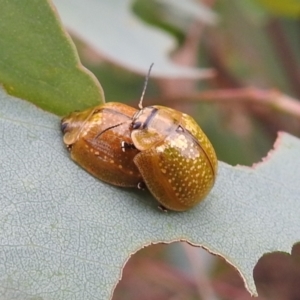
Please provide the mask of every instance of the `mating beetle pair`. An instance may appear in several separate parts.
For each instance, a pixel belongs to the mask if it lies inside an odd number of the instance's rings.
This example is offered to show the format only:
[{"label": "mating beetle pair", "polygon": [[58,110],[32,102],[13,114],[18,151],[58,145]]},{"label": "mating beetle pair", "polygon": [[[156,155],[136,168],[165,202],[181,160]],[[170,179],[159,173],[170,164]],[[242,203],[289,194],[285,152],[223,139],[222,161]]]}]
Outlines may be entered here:
[{"label": "mating beetle pair", "polygon": [[93,175],[101,180],[117,186],[130,187],[140,187],[145,184],[148,189],[164,208],[177,211],[184,211],[191,208],[204,199],[213,186],[217,170],[217,160],[215,152],[209,140],[192,117],[170,108],[156,105],[143,108],[141,104],[145,88],[138,109],[119,103],[108,103],[80,112],[74,112],[62,120],[62,130],[64,134],[64,141],[71,153],[72,159]]}]

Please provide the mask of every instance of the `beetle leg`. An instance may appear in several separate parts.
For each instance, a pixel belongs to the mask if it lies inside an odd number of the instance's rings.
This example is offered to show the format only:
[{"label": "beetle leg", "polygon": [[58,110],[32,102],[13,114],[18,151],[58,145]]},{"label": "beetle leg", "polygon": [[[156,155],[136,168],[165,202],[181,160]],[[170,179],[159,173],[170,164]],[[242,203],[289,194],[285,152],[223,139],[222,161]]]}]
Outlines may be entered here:
[{"label": "beetle leg", "polygon": [[169,212],[167,211],[169,210],[162,205],[158,205],[158,209],[165,213]]},{"label": "beetle leg", "polygon": [[140,182],[137,184],[137,188],[141,190],[145,190],[146,188],[146,186],[144,182]]},{"label": "beetle leg", "polygon": [[137,148],[133,145],[135,144],[124,142],[126,141],[122,141],[121,144],[122,151],[125,152],[127,148],[128,149],[135,149]]}]

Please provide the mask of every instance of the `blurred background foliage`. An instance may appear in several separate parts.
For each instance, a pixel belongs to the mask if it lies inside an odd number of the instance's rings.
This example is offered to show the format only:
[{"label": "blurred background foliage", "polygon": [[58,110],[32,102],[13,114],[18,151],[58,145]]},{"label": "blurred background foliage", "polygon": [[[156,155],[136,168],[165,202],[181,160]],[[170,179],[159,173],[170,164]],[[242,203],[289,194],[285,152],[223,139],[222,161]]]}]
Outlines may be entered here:
[{"label": "blurred background foliage", "polygon": [[[220,160],[225,161],[233,165],[239,164],[250,165],[261,160],[271,148],[279,130],[283,130],[298,136],[299,120],[291,120],[290,116],[263,106],[235,102],[222,104],[218,102],[197,102],[192,99],[174,103],[165,100],[174,95],[181,95],[187,96],[195,91],[235,88],[252,86],[265,89],[276,89],[293,97],[300,98],[299,72],[300,58],[298,54],[300,49],[300,41],[297,35],[299,22],[295,16],[295,10],[299,5],[299,1],[285,1],[283,6],[278,0],[274,2],[261,0],[202,1],[220,17],[216,26],[209,26],[198,23],[194,24],[189,20],[183,21],[179,18],[167,18],[169,10],[168,1],[158,1],[136,0],[133,6],[133,11],[144,21],[174,36],[178,42],[178,49],[173,55],[181,54],[182,49],[195,57],[191,59],[196,66],[214,68],[218,74],[215,78],[199,82],[175,81],[155,80],[151,80],[148,88],[146,97],[152,101],[147,104],[158,104],[171,106],[191,114],[200,124],[213,142]],[[142,90],[144,78],[103,60],[89,49],[82,46],[80,53],[82,62],[98,77],[104,89],[107,101],[115,101],[126,102],[135,106]],[[184,59],[178,58],[177,63],[185,64]],[[189,53],[187,43],[193,48]]]},{"label": "blurred background foliage", "polygon": [[[198,101],[188,96],[203,91],[211,90],[238,89],[244,87],[254,87],[258,89],[277,90],[296,99],[300,99],[300,0],[202,0],[197,2],[206,6],[207,10],[217,14],[218,22],[214,27],[184,19],[171,10],[170,1],[164,0],[136,0],[132,8],[136,15],[149,24],[175,37],[178,43],[178,48],[172,55],[176,62],[184,65],[213,68],[216,72],[216,77],[202,81],[150,79],[146,95],[146,104],[158,104],[174,107],[192,115],[206,132],[215,147],[219,159],[233,165],[240,164],[250,166],[265,157],[273,145],[278,131],[283,130],[300,137],[300,120],[281,111],[277,111],[268,106],[242,101]],[[159,245],[147,247],[132,257],[124,269],[123,278],[117,287],[113,299],[250,299],[237,272],[220,260],[213,257],[203,250],[190,247],[182,242],[169,245]],[[299,247],[294,247],[293,256],[280,253],[268,255],[261,260],[254,272],[260,299],[300,299],[300,291],[297,285],[300,278]],[[106,101],[119,101],[136,107],[143,87],[144,78],[103,59],[90,48],[76,40],[82,63],[98,77],[106,96]],[[176,100],[182,96],[186,101],[170,101],[175,96]]]}]

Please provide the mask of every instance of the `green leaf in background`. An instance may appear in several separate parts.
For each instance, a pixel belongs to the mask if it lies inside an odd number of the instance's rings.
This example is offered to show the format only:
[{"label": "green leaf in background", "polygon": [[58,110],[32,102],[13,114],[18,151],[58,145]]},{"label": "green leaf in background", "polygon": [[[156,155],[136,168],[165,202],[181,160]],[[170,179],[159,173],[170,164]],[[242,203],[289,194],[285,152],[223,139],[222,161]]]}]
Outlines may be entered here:
[{"label": "green leaf in background", "polygon": [[[162,31],[167,33],[176,38],[179,48],[184,42],[191,28],[191,25],[196,22],[203,25],[213,26],[217,24],[219,19],[216,13],[204,3],[193,0],[187,0],[183,1],[179,0],[156,0],[152,1],[144,0],[135,0],[131,8],[133,12],[146,23],[160,29]],[[167,52],[166,55],[170,55]]]},{"label": "green leaf in background", "polygon": [[[164,78],[189,78],[200,79],[214,76],[214,74],[211,69],[194,68],[180,65],[173,62],[170,56],[172,52],[176,49],[176,40],[166,33],[143,22],[133,14],[131,8],[132,0],[89,0],[85,1],[79,0],[53,0],[54,4],[56,5],[63,22],[67,28],[71,30],[73,34],[78,36],[108,60],[127,69],[140,74],[146,74],[151,63],[155,63],[155,67],[151,73],[151,77]],[[206,17],[215,20],[215,16],[212,12]]]},{"label": "green leaf in background", "polygon": [[103,91],[100,85],[92,74],[82,66],[78,58],[74,45],[59,23],[55,10],[47,1],[35,0],[20,1],[16,0],[0,0],[0,81],[9,93],[29,101],[48,111],[61,115],[66,114],[75,109],[80,110],[104,101]]},{"label": "green leaf in background", "polygon": [[300,0],[287,0],[283,1],[281,0],[255,0],[257,1],[262,5],[269,11],[274,14],[280,16],[299,19],[300,17]]},{"label": "green leaf in background", "polygon": [[[251,0],[243,0],[245,1],[236,0],[228,1],[224,0],[220,2],[219,14],[223,17],[218,30],[218,35],[222,36],[222,41],[219,45],[215,45],[216,49],[220,48],[221,43],[225,45],[226,51],[224,51],[224,61],[231,73],[241,82],[246,86],[252,86],[273,88],[275,87],[284,93],[291,94],[292,90],[292,84],[290,78],[286,76],[287,70],[283,67],[282,62],[275,47],[269,31],[264,28],[270,18],[270,14],[266,13],[262,13],[263,11],[258,3]],[[294,31],[296,37],[298,31]],[[300,47],[295,47],[296,51]],[[295,60],[294,57],[290,58]]]},{"label": "green leaf in background", "polygon": [[233,167],[221,162],[215,186],[205,201],[193,209],[183,213],[164,213],[157,209],[157,203],[149,193],[114,187],[99,181],[85,172],[70,159],[68,151],[64,148],[59,128],[60,119],[37,108],[27,102],[11,97],[0,91],[0,126],[1,130],[0,162],[0,298],[8,300],[23,299],[65,300],[72,299],[109,299],[121,275],[123,266],[129,257],[139,249],[153,243],[185,240],[194,245],[203,246],[211,252],[220,255],[239,270],[250,293],[256,294],[252,270],[263,254],[274,251],[290,252],[292,245],[300,240],[300,203],[299,199],[300,157],[300,140],[288,134],[281,134],[276,147],[264,162],[253,167]]}]

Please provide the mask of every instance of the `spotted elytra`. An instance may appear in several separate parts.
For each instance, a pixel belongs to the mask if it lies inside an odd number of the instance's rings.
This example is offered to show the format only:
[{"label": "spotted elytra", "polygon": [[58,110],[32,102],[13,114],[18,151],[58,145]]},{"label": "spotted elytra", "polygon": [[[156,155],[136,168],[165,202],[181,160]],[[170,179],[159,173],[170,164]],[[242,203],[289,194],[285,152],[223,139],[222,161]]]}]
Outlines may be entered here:
[{"label": "spotted elytra", "polygon": [[64,134],[64,141],[71,153],[72,158],[80,165],[99,179],[114,185],[126,187],[140,187],[145,185],[161,205],[162,208],[177,211],[184,211],[190,209],[203,200],[213,187],[217,171],[217,158],[213,147],[209,140],[194,119],[188,115],[176,110],[167,107],[156,105],[143,107],[142,103],[152,64],[147,75],[138,109],[119,103],[107,103],[82,112],[75,112],[62,120],[62,130]]}]

